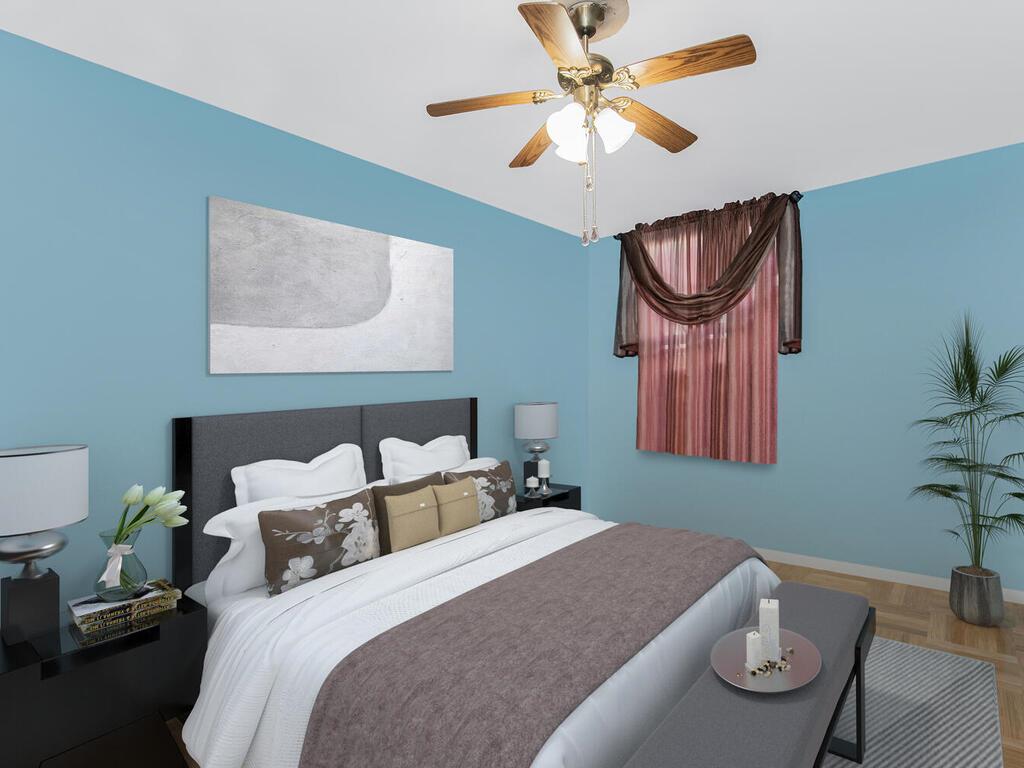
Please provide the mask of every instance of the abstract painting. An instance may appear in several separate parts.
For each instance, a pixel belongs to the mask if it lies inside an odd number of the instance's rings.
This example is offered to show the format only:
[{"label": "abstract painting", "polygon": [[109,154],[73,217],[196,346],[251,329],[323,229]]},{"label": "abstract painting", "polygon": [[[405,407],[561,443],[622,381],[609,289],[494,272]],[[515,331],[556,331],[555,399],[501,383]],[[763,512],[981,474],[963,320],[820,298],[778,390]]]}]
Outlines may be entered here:
[{"label": "abstract painting", "polygon": [[453,368],[453,253],[451,249],[217,197],[209,197],[209,369],[214,374],[301,372],[440,371]]}]

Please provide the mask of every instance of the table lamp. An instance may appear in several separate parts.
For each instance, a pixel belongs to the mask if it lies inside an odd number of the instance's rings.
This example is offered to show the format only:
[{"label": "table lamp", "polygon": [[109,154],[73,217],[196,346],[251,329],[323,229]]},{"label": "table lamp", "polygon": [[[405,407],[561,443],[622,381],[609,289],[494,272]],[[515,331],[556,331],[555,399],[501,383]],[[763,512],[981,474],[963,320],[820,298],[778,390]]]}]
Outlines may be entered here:
[{"label": "table lamp", "polygon": [[52,569],[40,570],[35,561],[60,552],[67,542],[65,535],[54,529],[81,521],[88,516],[88,448],[83,445],[60,445],[0,450],[0,560],[23,565],[18,577],[4,577],[0,583],[0,629],[4,643],[11,644],[39,637],[60,627],[59,577]]},{"label": "table lamp", "polygon": [[549,450],[550,446],[546,440],[558,438],[558,404],[553,402],[516,403],[514,411],[514,438],[526,441],[525,450],[533,456],[524,463],[524,480],[531,476],[538,476],[538,463],[541,459],[541,454]]}]

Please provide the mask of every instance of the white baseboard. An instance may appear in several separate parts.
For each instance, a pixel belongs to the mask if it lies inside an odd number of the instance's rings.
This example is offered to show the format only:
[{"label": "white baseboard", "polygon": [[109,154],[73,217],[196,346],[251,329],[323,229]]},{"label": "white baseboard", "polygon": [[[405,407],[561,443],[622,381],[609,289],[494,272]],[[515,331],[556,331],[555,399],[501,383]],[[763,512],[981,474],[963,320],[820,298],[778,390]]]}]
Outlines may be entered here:
[{"label": "white baseboard", "polygon": [[[949,589],[950,578],[939,577],[846,562],[756,547],[756,549],[766,560],[885,581],[945,591]],[[1024,590],[1003,588],[1004,600],[1008,602],[1024,604]]]}]

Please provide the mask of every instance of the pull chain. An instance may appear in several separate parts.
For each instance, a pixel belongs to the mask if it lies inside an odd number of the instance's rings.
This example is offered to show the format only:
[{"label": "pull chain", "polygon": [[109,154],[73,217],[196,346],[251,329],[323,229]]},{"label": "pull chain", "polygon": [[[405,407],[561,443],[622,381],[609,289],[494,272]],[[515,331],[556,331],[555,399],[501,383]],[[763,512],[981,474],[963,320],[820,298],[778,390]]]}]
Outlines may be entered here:
[{"label": "pull chain", "polygon": [[598,241],[599,237],[597,222],[596,183],[596,157],[597,153],[596,136],[592,117],[588,115],[586,125],[587,131],[586,160],[580,164],[583,170],[582,224],[581,244],[585,246]]},{"label": "pull chain", "polygon": [[597,155],[596,132],[593,125],[593,119],[591,119],[589,136],[590,142],[590,153],[589,162],[591,171],[590,180],[591,223],[590,238],[590,242],[594,243],[599,240],[599,236],[597,220],[597,200],[596,159]]},{"label": "pull chain", "polygon": [[[585,105],[586,113],[584,126],[587,132],[584,162],[580,164],[583,170],[582,223],[581,243],[585,247],[599,239],[597,220],[596,179],[596,159],[597,151],[594,118],[596,111],[598,98],[588,98],[588,104]],[[582,42],[585,55],[589,58],[589,35],[583,35]]]},{"label": "pull chain", "polygon": [[586,246],[599,240],[599,233],[597,219],[596,161],[597,151],[596,133],[592,116],[588,114],[585,125],[587,132],[585,152],[585,160],[579,164],[583,171],[582,223],[581,244]]},{"label": "pull chain", "polygon": [[582,169],[583,178],[582,211],[582,229],[581,242],[584,247],[588,246],[590,242],[588,220],[588,189],[590,177],[589,162],[584,162],[579,165]]}]

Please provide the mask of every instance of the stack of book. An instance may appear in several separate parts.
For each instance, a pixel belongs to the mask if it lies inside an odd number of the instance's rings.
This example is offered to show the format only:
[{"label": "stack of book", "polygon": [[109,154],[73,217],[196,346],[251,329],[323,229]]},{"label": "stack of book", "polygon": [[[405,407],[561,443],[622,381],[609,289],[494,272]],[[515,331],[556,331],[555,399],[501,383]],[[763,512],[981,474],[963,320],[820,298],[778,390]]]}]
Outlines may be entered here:
[{"label": "stack of book", "polygon": [[68,607],[74,624],[83,639],[88,642],[97,642],[151,626],[158,621],[159,615],[175,608],[178,601],[182,597],[180,590],[174,587],[167,580],[158,579],[147,582],[145,591],[134,599],[110,603],[94,595],[69,600]]}]

